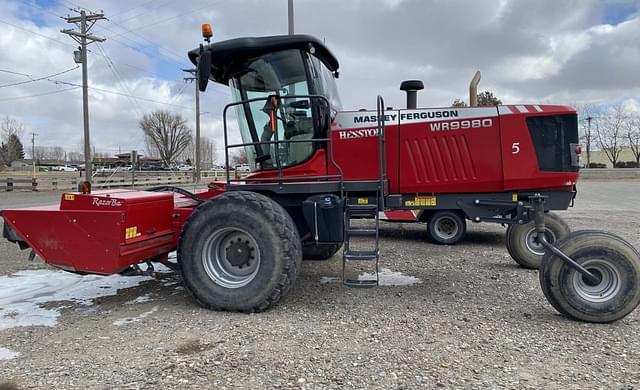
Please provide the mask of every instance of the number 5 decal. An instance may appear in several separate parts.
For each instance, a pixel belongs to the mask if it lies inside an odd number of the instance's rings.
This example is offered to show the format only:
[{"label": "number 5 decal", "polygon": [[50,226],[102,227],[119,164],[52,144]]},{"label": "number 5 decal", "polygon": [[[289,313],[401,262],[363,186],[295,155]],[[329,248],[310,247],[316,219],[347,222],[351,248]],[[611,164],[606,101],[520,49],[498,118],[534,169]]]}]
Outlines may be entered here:
[{"label": "number 5 decal", "polygon": [[512,145],[512,154],[519,154],[520,150],[520,143],[518,142],[514,142]]}]

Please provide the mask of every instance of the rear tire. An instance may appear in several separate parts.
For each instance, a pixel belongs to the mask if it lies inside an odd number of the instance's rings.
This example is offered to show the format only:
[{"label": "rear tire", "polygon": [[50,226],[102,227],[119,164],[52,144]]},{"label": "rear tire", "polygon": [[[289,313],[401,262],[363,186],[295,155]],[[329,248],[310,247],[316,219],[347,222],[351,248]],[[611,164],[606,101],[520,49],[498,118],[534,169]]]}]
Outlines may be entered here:
[{"label": "rear tire", "polygon": [[466,232],[466,221],[459,213],[447,210],[434,212],[428,219],[427,229],[430,239],[435,243],[443,245],[453,245],[462,240]]},{"label": "rear tire", "polygon": [[303,254],[303,260],[316,261],[329,260],[342,247],[342,243],[330,244],[322,244],[324,243],[316,244],[315,242],[303,244],[302,248]]},{"label": "rear tire", "polygon": [[[520,266],[530,269],[538,269],[540,265],[545,252],[544,248],[535,241],[535,223],[533,221],[522,225],[510,225],[507,230],[506,235],[506,247],[510,255]],[[545,219],[546,239],[552,244],[561,239],[570,233],[570,228],[566,222],[559,216],[553,212],[545,213]]]},{"label": "rear tire", "polygon": [[178,245],[178,259],[181,265],[184,282],[187,288],[201,305],[209,309],[248,312],[259,312],[270,308],[286,295],[297,278],[301,267],[302,253],[301,243],[295,224],[287,212],[278,203],[263,195],[251,192],[235,191],[223,194],[198,206],[185,224]]},{"label": "rear tire", "polygon": [[561,314],[582,321],[604,323],[616,321],[631,313],[640,303],[640,254],[628,242],[612,234],[600,231],[578,231],[570,234],[556,243],[556,247],[591,272],[601,277],[600,283],[596,284],[591,283],[553,254],[544,254],[539,274],[541,287],[548,300]]}]

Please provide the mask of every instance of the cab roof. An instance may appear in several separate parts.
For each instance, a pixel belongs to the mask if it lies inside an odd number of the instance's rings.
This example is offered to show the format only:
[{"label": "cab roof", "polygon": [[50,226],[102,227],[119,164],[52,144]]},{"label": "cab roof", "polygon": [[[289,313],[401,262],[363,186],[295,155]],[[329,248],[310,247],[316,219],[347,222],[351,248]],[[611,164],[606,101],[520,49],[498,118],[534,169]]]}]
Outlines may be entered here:
[{"label": "cab roof", "polygon": [[[311,35],[283,35],[277,36],[239,38],[203,45],[203,50],[209,50],[212,55],[211,78],[217,82],[227,85],[234,69],[245,60],[263,55],[268,53],[291,49],[295,49],[310,52],[312,48],[316,51],[312,54],[325,64],[330,71],[337,71],[339,64],[337,59],[321,41]],[[192,63],[196,66],[200,51],[200,47],[189,51],[188,56]]]}]

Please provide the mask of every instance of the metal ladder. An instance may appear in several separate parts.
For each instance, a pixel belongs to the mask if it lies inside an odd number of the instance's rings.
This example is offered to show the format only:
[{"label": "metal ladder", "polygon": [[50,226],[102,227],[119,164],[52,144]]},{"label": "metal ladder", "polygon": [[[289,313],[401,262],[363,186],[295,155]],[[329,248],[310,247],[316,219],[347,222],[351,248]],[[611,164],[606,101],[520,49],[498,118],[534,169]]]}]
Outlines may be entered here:
[{"label": "metal ladder", "polygon": [[[385,142],[384,102],[383,97],[377,96],[377,113],[379,176],[373,204],[370,196],[358,197],[350,197],[348,193],[345,194],[344,235],[342,278],[344,285],[351,287],[373,287],[379,285],[379,212],[385,209],[384,203],[386,175]],[[350,262],[375,262],[375,279],[346,279],[346,273],[347,267]],[[374,240],[373,250],[355,250],[351,248],[351,237],[373,236]],[[374,228],[361,228],[351,225],[352,217],[357,217],[361,219],[374,219],[375,223]]]},{"label": "metal ladder", "polygon": [[[380,193],[378,192],[374,203],[370,203],[371,197],[349,197],[347,193],[345,205],[344,238],[342,277],[344,286],[361,288],[378,286],[379,282],[379,209]],[[348,265],[353,262],[375,262],[375,279],[348,279],[346,276]],[[372,249],[363,250],[359,249],[353,249],[351,241],[352,237],[372,237],[374,240]],[[351,222],[354,217],[358,219],[366,219],[375,221],[374,227],[361,227],[353,226]]]}]

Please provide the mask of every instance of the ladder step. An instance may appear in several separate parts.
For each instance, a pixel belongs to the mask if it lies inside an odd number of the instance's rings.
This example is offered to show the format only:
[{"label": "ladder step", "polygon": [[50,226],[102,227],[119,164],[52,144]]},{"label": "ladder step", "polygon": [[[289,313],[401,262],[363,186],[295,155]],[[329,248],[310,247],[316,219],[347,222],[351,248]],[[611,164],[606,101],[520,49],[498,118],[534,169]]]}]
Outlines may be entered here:
[{"label": "ladder step", "polygon": [[363,280],[345,279],[344,281],[343,279],[343,284],[348,287],[357,288],[369,288],[378,286],[378,281],[373,279],[369,280]]},{"label": "ladder step", "polygon": [[356,211],[373,210],[377,211],[378,209],[378,205],[376,204],[359,205],[355,204],[347,204],[346,210],[351,211]]},{"label": "ladder step", "polygon": [[347,232],[349,236],[371,236],[376,234],[377,230],[375,229],[347,229]]},{"label": "ladder step", "polygon": [[378,251],[373,250],[375,251],[348,251],[343,253],[345,261],[346,260],[350,260],[365,261],[376,260],[378,257]]}]

